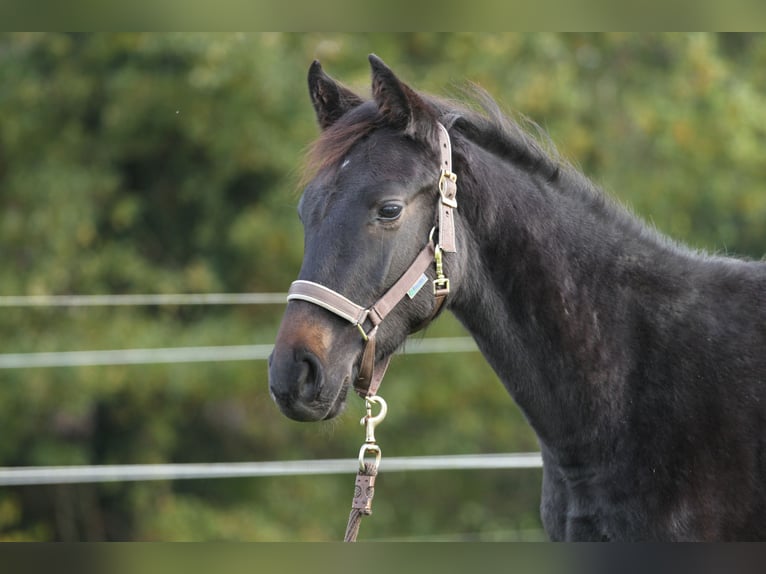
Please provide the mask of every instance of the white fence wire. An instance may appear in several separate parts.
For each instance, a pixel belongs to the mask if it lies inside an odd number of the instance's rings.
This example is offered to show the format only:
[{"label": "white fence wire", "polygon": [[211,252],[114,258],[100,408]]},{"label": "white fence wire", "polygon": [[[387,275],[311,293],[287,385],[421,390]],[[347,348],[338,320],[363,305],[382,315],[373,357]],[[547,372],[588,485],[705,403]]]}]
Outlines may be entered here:
[{"label": "white fence wire", "polygon": [[[97,366],[230,361],[266,360],[274,345],[266,344],[254,345],[214,346],[140,349],[69,351],[57,352],[17,353],[0,354],[0,369],[19,369],[23,368]],[[467,352],[478,350],[471,337],[449,337],[443,338],[409,339],[402,354],[421,354]]]},{"label": "white fence wire", "polygon": [[[107,482],[259,477],[340,474],[354,474],[358,469],[358,459],[326,459],[291,461],[224,463],[205,463],[72,466],[0,468],[0,486],[40,485]],[[407,457],[387,457],[381,460],[380,472],[424,471],[434,470],[520,469],[533,469],[542,467],[541,453],[512,453],[507,454],[456,455]]]},{"label": "white fence wire", "polygon": [[169,305],[229,305],[286,304],[286,293],[210,293],[208,294],[138,294],[116,295],[43,295],[19,296],[0,296],[0,307],[79,307],[102,306],[136,306]]}]

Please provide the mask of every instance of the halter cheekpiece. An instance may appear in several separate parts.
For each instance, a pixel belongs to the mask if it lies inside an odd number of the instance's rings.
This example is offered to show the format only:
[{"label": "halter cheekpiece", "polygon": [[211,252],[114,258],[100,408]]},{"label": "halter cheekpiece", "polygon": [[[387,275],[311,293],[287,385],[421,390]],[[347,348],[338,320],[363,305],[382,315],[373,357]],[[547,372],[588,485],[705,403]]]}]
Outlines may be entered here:
[{"label": "halter cheekpiece", "polygon": [[413,299],[428,279],[424,273],[431,264],[435,265],[436,277],[433,281],[434,309],[431,319],[437,314],[450,291],[449,279],[443,273],[442,252],[456,252],[454,211],[457,207],[456,196],[457,191],[456,176],[452,171],[452,158],[450,137],[447,130],[441,123],[437,123],[440,160],[438,218],[438,242],[434,245],[432,232],[427,243],[409,267],[378,301],[369,307],[361,307],[338,292],[312,281],[297,280],[292,283],[286,300],[303,300],[321,307],[350,322],[358,328],[365,344],[357,379],[354,383],[354,389],[362,397],[375,396],[391,358],[387,357],[379,369],[375,371],[375,340],[379,324],[406,295]]}]

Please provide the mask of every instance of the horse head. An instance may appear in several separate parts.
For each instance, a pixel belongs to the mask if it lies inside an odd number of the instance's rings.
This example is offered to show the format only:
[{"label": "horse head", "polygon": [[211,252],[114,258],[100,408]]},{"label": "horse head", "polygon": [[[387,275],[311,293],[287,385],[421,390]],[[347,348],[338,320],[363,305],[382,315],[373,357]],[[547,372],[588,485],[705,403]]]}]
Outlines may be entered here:
[{"label": "horse head", "polygon": [[[389,358],[410,334],[423,327],[435,316],[446,293],[446,280],[438,275],[436,264],[442,265],[441,246],[432,239],[436,227],[439,240],[453,244],[445,250],[454,251],[454,222],[441,219],[452,217],[449,205],[441,213],[439,198],[450,194],[449,170],[444,166],[449,140],[436,105],[402,83],[380,59],[372,55],[372,99],[366,101],[330,78],[315,61],[308,73],[309,92],[322,132],[308,160],[313,175],[305,187],[297,210],[305,231],[304,256],[298,279],[293,285],[269,363],[270,394],[285,415],[296,420],[313,421],[335,417],[343,407],[349,388],[360,380],[385,370]],[[451,205],[454,201],[454,175],[451,197],[444,200]],[[442,239],[444,229],[452,229],[450,238]],[[445,268],[456,266],[445,256]],[[460,279],[451,276],[453,291]]]}]

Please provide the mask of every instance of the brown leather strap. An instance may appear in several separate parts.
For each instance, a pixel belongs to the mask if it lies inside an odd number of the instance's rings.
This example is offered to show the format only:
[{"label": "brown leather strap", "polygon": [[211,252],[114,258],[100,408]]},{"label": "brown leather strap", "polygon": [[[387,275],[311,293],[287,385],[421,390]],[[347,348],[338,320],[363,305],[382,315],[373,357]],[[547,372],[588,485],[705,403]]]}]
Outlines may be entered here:
[{"label": "brown leather strap", "polygon": [[[376,369],[375,360],[375,333],[373,336],[369,337],[364,349],[360,365],[358,377],[354,384],[355,391],[363,398],[376,395],[389,365],[392,355],[385,357]],[[430,316],[421,323],[414,331],[418,331],[425,327],[434,319],[441,309],[449,292],[443,291],[435,293],[435,304]]]},{"label": "brown leather strap", "polygon": [[368,320],[373,324],[371,331],[383,320],[404,297],[410,289],[425,272],[433,260],[434,254],[434,245],[430,243],[424,247],[410,266],[403,274],[378,301],[368,308],[363,307],[354,303],[339,293],[320,284],[311,281],[297,280],[292,283],[288,293],[287,300],[303,300],[322,307],[354,324],[362,325]]},{"label": "brown leather strap", "polygon": [[360,324],[364,322],[367,317],[368,310],[354,303],[342,295],[320,284],[309,281],[301,280],[297,280],[292,283],[288,293],[287,300],[289,301],[297,299],[309,302],[324,308],[345,319],[354,324]]},{"label": "brown leather strap", "polygon": [[357,394],[363,398],[376,395],[389,365],[392,355],[387,355],[376,368],[375,361],[375,337],[371,337],[367,342],[360,363],[358,378],[354,382],[354,389]]},{"label": "brown leather strap", "polygon": [[393,309],[406,295],[410,289],[426,271],[433,261],[434,257],[434,245],[429,242],[421,251],[411,265],[403,274],[372,307],[377,312],[381,319],[385,318]]},{"label": "brown leather strap", "polygon": [[440,122],[438,125],[440,157],[440,176],[438,186],[440,195],[439,214],[439,244],[445,252],[456,252],[455,229],[453,210],[457,208],[456,193],[457,193],[456,176],[452,171],[452,156],[450,139],[446,128]]},{"label": "brown leather strap", "polygon": [[[380,365],[375,364],[376,337],[377,331],[377,324],[368,336],[360,364],[358,376],[354,384],[355,391],[362,397],[375,396],[391,360],[391,355],[384,358]],[[408,290],[425,271],[433,259],[434,251],[433,243],[429,243],[420,253],[414,262],[402,276],[372,308],[379,310],[381,320],[405,297]],[[435,305],[429,318],[415,329],[419,330],[432,321],[440,310],[446,299],[448,292],[441,290],[435,293]]]}]

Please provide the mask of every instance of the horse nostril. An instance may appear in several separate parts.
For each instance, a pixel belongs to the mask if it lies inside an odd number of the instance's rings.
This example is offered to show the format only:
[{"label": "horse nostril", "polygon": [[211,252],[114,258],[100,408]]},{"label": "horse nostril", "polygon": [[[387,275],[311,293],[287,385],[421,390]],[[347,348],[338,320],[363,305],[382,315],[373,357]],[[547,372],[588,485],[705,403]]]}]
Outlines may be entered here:
[{"label": "horse nostril", "polygon": [[312,353],[308,351],[301,351],[296,359],[300,363],[297,380],[299,387],[299,395],[305,400],[314,400],[321,389],[322,379],[322,368],[319,359]]}]

